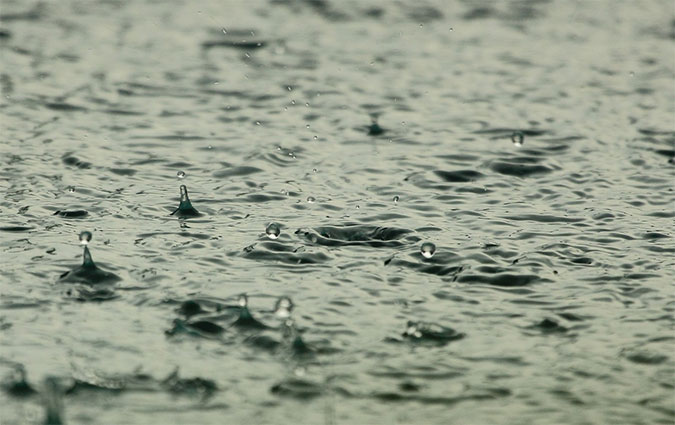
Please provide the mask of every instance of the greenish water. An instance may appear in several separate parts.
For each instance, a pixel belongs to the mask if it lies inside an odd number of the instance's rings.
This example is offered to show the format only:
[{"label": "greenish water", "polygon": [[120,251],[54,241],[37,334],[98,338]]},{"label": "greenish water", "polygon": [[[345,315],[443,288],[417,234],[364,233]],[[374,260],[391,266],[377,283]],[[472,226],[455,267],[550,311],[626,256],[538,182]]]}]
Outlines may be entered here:
[{"label": "greenish water", "polygon": [[[674,308],[675,7],[669,1],[423,1],[58,1],[32,2],[0,0],[0,382],[1,424],[299,423],[306,424],[672,424],[675,419]],[[84,260],[78,234],[92,232]],[[180,186],[185,184],[191,202],[181,198]]]}]

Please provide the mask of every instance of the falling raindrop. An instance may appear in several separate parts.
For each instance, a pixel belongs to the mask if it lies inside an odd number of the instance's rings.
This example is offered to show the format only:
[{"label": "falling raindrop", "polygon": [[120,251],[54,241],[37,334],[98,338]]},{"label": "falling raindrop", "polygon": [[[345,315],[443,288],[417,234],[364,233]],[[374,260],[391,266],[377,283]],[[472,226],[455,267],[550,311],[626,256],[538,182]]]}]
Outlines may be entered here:
[{"label": "falling raindrop", "polygon": [[517,131],[512,134],[511,139],[514,145],[518,147],[522,146],[524,141],[524,135],[521,131]]},{"label": "falling raindrop", "polygon": [[178,171],[177,174],[177,178],[180,179],[184,179],[186,177],[186,173],[183,171]]},{"label": "falling raindrop", "polygon": [[82,231],[79,235],[79,240],[81,245],[88,245],[92,238],[92,233],[88,231]]},{"label": "falling raindrop", "polygon": [[277,239],[280,235],[280,226],[276,223],[270,223],[267,227],[265,231],[268,238],[273,240]]},{"label": "falling raindrop", "polygon": [[395,195],[393,198],[393,202],[396,203],[398,203],[400,199],[398,195]]},{"label": "falling raindrop", "polygon": [[421,245],[420,251],[423,257],[427,258],[425,259],[429,259],[435,254],[436,248],[436,247],[433,243],[429,242],[426,242]]},{"label": "falling raindrop", "polygon": [[317,200],[314,197],[310,196],[308,197],[307,198],[307,202],[309,203],[313,203]]}]

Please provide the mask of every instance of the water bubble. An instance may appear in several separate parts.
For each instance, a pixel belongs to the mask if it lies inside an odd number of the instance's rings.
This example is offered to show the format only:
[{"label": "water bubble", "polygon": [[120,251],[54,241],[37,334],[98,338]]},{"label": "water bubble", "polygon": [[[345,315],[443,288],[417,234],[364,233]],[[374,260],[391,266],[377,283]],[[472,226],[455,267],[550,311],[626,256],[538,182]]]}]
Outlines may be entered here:
[{"label": "water bubble", "polygon": [[294,306],[290,298],[285,296],[279,298],[276,303],[275,308],[275,315],[282,319],[286,319],[290,317],[292,310]]},{"label": "water bubble", "polygon": [[308,197],[307,198],[307,202],[309,203],[313,203],[317,200],[314,197],[310,196]]},{"label": "water bubble", "polygon": [[68,192],[73,193],[75,192],[75,187],[71,186],[68,186],[67,188]]},{"label": "water bubble", "polygon": [[512,134],[511,139],[514,145],[518,147],[522,146],[524,141],[524,135],[522,132],[518,131]]},{"label": "water bubble", "polygon": [[450,31],[454,31],[454,30],[451,26],[449,29]]},{"label": "water bubble", "polygon": [[318,136],[316,135],[314,136],[313,137],[314,140],[318,140]]},{"label": "water bubble", "polygon": [[393,202],[396,203],[398,203],[400,199],[398,195],[395,195],[393,198]]},{"label": "water bubble", "polygon": [[81,245],[88,245],[92,238],[92,233],[88,231],[82,231],[79,235],[79,240]]},{"label": "water bubble", "polygon": [[280,226],[276,223],[270,223],[266,228],[265,232],[266,232],[267,237],[273,240],[277,239],[280,235],[280,230],[281,232]]},{"label": "water bubble", "polygon": [[177,178],[180,179],[184,179],[186,177],[186,173],[183,171],[178,171],[177,174]]},{"label": "water bubble", "polygon": [[248,305],[248,298],[246,294],[241,294],[238,298],[238,305],[242,308],[246,308]]},{"label": "water bubble", "polygon": [[318,169],[317,168],[313,168],[312,172],[313,170],[313,173],[317,173],[318,171]]},{"label": "water bubble", "polygon": [[423,257],[427,258],[425,259],[429,259],[435,254],[436,248],[436,247],[433,243],[429,242],[426,242],[421,245],[420,251]]}]

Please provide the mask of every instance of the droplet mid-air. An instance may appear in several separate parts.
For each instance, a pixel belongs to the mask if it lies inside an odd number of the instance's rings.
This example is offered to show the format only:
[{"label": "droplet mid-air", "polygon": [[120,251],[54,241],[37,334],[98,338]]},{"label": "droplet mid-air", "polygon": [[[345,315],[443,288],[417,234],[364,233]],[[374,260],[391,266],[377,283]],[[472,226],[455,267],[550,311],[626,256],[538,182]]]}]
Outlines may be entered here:
[{"label": "droplet mid-air", "polygon": [[180,179],[184,179],[186,177],[186,173],[183,171],[178,171],[177,174],[177,178]]},{"label": "droplet mid-air", "polygon": [[275,223],[271,223],[266,227],[265,232],[268,238],[273,240],[277,239],[280,235],[280,231],[281,231],[279,224]]},{"label": "droplet mid-air", "polygon": [[92,233],[88,231],[82,231],[79,235],[79,240],[81,245],[88,245],[92,238]]},{"label": "droplet mid-air", "polygon": [[421,246],[420,250],[421,254],[424,258],[429,259],[434,255],[436,250],[436,246],[432,243],[430,242],[426,242],[421,245]]},{"label": "droplet mid-air", "polygon": [[286,297],[280,297],[277,301],[275,307],[275,315],[282,319],[286,319],[290,317],[293,308],[293,304],[290,298]]},{"label": "droplet mid-air", "polygon": [[522,146],[524,141],[524,135],[521,131],[517,131],[512,134],[511,139],[514,145],[518,147]]}]

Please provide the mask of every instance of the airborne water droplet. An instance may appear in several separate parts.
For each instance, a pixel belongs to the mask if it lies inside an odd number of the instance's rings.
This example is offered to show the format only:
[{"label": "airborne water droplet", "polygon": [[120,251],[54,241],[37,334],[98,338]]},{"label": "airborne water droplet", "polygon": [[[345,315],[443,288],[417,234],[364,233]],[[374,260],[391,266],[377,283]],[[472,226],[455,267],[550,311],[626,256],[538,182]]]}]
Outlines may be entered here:
[{"label": "airborne water droplet", "polygon": [[293,308],[293,304],[290,298],[284,296],[279,298],[276,303],[275,310],[275,315],[282,319],[286,319],[290,317]]},{"label": "airborne water droplet", "polygon": [[518,131],[512,134],[511,139],[514,145],[518,147],[522,146],[524,141],[524,135],[522,132]]},{"label": "airborne water droplet", "polygon": [[183,171],[178,171],[177,174],[177,178],[180,179],[184,179],[186,177],[186,173]]},{"label": "airborne water droplet", "polygon": [[436,246],[432,243],[430,242],[426,242],[421,245],[420,251],[423,257],[430,259],[434,254],[436,250]]},{"label": "airborne water droplet", "polygon": [[393,197],[393,201],[394,203],[398,203],[400,198],[399,197],[398,195],[397,195]]},{"label": "airborne water droplet", "polygon": [[268,238],[274,240],[278,238],[280,234],[280,226],[276,223],[271,223],[266,227],[265,231]]},{"label": "airborne water droplet", "polygon": [[307,198],[307,202],[309,203],[313,203],[317,200],[314,197],[310,196],[308,197]]},{"label": "airborne water droplet", "polygon": [[238,298],[238,305],[242,308],[246,308],[248,304],[248,298],[246,294],[241,294]]},{"label": "airborne water droplet", "polygon": [[86,245],[91,241],[92,237],[92,233],[88,231],[82,231],[79,235],[79,240],[81,245]]},{"label": "airborne water droplet", "polygon": [[68,186],[67,190],[69,191],[67,192],[74,193],[75,191],[75,187],[71,186]]}]

